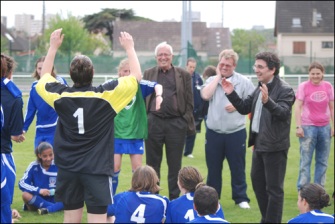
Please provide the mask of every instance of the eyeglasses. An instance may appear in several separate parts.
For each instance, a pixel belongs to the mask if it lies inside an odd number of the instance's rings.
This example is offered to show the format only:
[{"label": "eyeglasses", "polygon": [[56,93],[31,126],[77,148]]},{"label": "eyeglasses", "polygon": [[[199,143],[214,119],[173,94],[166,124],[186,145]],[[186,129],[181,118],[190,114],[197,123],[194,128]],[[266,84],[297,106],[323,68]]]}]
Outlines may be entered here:
[{"label": "eyeglasses", "polygon": [[267,67],[268,66],[256,65],[255,65],[252,67],[253,69],[254,70],[258,69],[261,70]]},{"label": "eyeglasses", "polygon": [[158,53],[157,57],[164,57],[162,56],[167,57],[171,56],[171,54],[163,53],[159,54]]},{"label": "eyeglasses", "polygon": [[221,68],[222,67],[230,68],[234,66],[233,65],[227,64],[220,64]]}]

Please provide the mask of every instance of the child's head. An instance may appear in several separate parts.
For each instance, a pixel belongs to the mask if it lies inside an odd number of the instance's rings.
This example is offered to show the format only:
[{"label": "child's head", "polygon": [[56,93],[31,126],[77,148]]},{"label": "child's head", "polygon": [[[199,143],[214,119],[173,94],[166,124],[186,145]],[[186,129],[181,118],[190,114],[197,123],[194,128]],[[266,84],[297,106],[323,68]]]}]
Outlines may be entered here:
[{"label": "child's head", "polygon": [[36,158],[37,156],[37,161],[44,167],[48,167],[51,165],[53,158],[54,160],[53,148],[51,144],[47,142],[41,142],[35,150]]},{"label": "child's head", "polygon": [[158,184],[159,183],[159,179],[156,172],[151,166],[146,165],[144,166],[138,167],[134,172],[132,178],[132,185],[130,191],[134,191],[139,192],[144,191],[152,193],[155,193],[161,190]]},{"label": "child's head", "polygon": [[199,216],[203,216],[213,214],[215,214],[218,208],[219,204],[219,200],[217,191],[212,187],[206,185],[202,183],[201,183],[197,185],[193,200],[194,202],[194,208],[197,212]]},{"label": "child's head", "polygon": [[329,196],[321,185],[313,183],[309,183],[301,187],[299,192],[297,204],[299,209],[300,213],[305,213],[312,210],[320,210],[325,207],[329,206],[330,197]]},{"label": "child's head", "polygon": [[121,77],[127,76],[130,75],[130,70],[129,59],[127,58],[122,60],[121,60],[118,67],[118,76]]},{"label": "child's head", "polygon": [[181,191],[185,190],[187,192],[182,192],[184,193],[191,192],[195,192],[196,186],[203,181],[203,179],[199,171],[194,167],[190,166],[186,166],[186,167],[181,168],[178,174],[178,185]]}]

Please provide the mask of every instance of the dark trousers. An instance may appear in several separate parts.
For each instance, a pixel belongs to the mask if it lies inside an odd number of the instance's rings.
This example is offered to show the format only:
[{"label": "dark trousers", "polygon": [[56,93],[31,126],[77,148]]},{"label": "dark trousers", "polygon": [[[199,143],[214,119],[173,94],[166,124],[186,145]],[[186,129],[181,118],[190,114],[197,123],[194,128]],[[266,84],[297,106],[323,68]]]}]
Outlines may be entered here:
[{"label": "dark trousers", "polygon": [[168,119],[161,118],[150,113],[148,115],[148,137],[145,142],[146,158],[146,163],[154,168],[161,181],[160,174],[160,170],[163,154],[163,147],[165,143],[166,156],[168,168],[168,179],[169,199],[171,200],[179,197],[180,191],[177,184],[178,178],[178,173],[181,168],[183,151],[187,130],[187,122],[181,117],[174,118]]},{"label": "dark trousers", "polygon": [[259,152],[255,151],[253,152],[252,161],[251,176],[253,188],[255,193],[260,211],[262,216],[261,223],[281,223],[283,207],[284,195],[283,184],[284,186],[284,179],[286,171],[287,157],[288,150],[282,150],[284,151],[270,152]]},{"label": "dark trousers", "polygon": [[207,129],[206,134],[206,144],[205,146],[206,162],[208,170],[207,181],[207,185],[211,186],[217,190],[220,199],[221,194],[222,182],[222,175],[223,163],[226,157],[227,159],[230,170],[231,176],[232,198],[235,202],[237,204],[244,201],[249,202],[250,200],[246,193],[247,188],[245,172],[246,141],[246,131],[247,130],[243,129],[234,133],[228,134],[221,134],[214,131],[210,129]]},{"label": "dark trousers", "polygon": [[[195,142],[196,136],[196,134],[192,135],[190,135],[186,136],[185,144],[184,155],[185,156],[192,154]],[[201,128],[202,120],[198,120],[195,122],[196,126],[196,133],[200,133],[201,132]]]},{"label": "dark trousers", "polygon": [[188,135],[186,138],[185,145],[184,156],[186,156],[192,154],[193,150],[196,137],[196,133],[195,135]]}]

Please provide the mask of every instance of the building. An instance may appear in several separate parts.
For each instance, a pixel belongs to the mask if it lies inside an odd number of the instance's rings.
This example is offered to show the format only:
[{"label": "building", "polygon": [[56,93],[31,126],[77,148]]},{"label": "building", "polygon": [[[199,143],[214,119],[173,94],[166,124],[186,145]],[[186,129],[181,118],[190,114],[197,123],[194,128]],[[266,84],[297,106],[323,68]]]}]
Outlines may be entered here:
[{"label": "building", "polygon": [[[162,42],[165,41],[173,47],[174,51],[174,55],[179,55],[181,52],[181,22],[166,22],[144,21],[115,21],[113,33],[113,54],[117,57],[125,55],[124,51],[118,40],[118,34],[122,31],[126,30],[127,32],[131,33],[135,41],[137,54],[152,59],[154,58],[154,50],[157,45]],[[207,27],[205,22],[192,22],[192,45],[198,56],[203,60],[207,60],[210,58],[217,58],[220,52],[224,49],[232,47],[229,28],[215,27]]]},{"label": "building", "polygon": [[277,45],[278,55],[287,67],[292,71],[300,71],[305,74],[311,61],[316,60],[322,63],[325,67],[330,66],[334,67],[334,1],[276,1],[276,6],[275,27],[274,34],[277,38]]},{"label": "building", "polygon": [[[33,15],[25,14],[19,14],[15,15],[15,23],[14,21],[16,31],[22,31],[26,33],[27,35],[31,37],[31,36],[40,35],[42,31],[42,20],[35,20]],[[46,27],[44,28],[48,28],[48,24],[51,19],[55,18],[56,15],[54,14],[47,14],[45,15]]]}]

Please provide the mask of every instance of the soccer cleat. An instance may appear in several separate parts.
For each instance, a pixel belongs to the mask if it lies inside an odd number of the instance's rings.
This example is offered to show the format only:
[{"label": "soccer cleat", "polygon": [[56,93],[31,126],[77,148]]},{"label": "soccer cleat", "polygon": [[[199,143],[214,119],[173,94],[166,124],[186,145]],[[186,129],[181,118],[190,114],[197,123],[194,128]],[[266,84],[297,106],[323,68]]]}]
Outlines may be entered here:
[{"label": "soccer cleat", "polygon": [[44,215],[49,213],[47,209],[48,208],[42,208],[38,209],[39,216],[40,215]]},{"label": "soccer cleat", "polygon": [[187,155],[188,158],[193,158],[195,157],[191,154]]},{"label": "soccer cleat", "polygon": [[245,209],[250,209],[250,207],[248,203],[249,202],[242,202],[238,204],[240,208]]}]

